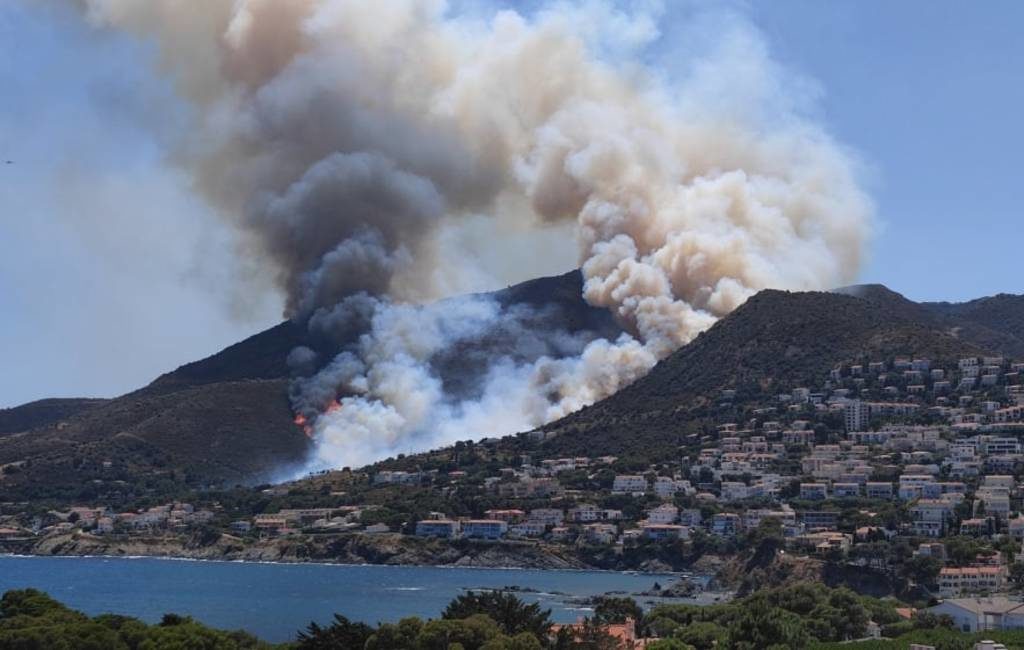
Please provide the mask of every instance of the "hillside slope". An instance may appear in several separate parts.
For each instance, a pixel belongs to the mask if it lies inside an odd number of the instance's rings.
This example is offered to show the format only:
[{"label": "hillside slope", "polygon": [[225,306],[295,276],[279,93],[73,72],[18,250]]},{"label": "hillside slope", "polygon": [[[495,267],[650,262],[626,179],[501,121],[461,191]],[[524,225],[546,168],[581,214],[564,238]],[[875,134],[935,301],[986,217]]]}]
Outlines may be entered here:
[{"label": "hillside slope", "polygon": [[11,408],[0,409],[0,436],[20,432],[48,425],[71,416],[104,403],[108,400],[93,398],[52,398],[39,400]]},{"label": "hillside slope", "polygon": [[[304,345],[319,351],[321,363],[327,363],[343,344],[316,338],[302,325],[286,321],[204,359],[186,364],[134,392],[109,400],[47,400],[0,412],[0,465],[15,468],[0,475],[0,496],[5,486],[16,494],[76,491],[89,481],[135,480],[160,476],[192,484],[268,481],[302,462],[309,450],[309,440],[295,424],[287,396],[290,377],[285,358],[295,346]],[[582,300],[582,276],[576,271],[557,277],[534,280],[487,295],[507,310],[528,305],[516,328],[498,327],[476,339],[462,341],[458,349],[434,362],[437,371],[452,391],[471,392],[479,387],[478,376],[490,354],[516,354],[530,333],[560,329],[586,337],[618,335],[620,330],[607,311],[591,307]]]},{"label": "hillside slope", "polygon": [[545,444],[545,451],[554,454],[616,454],[639,445],[670,447],[683,435],[694,432],[694,421],[705,414],[724,388],[737,390],[740,395],[757,391],[784,392],[798,386],[818,386],[837,363],[863,359],[888,359],[896,355],[923,356],[938,359],[985,352],[987,348],[965,336],[951,333],[945,322],[924,308],[881,286],[832,293],[763,291],[687,345],[662,361],[647,375],[611,397],[542,428],[558,435]]},{"label": "hillside slope", "polygon": [[[552,454],[617,454],[638,444],[671,450],[682,436],[699,431],[722,390],[783,392],[800,385],[816,386],[835,364],[856,359],[922,355],[938,359],[990,351],[1024,358],[1024,297],[1003,295],[961,304],[913,302],[878,284],[826,292],[763,291],[688,345],[659,363],[648,375],[609,398],[543,428],[554,435],[541,451]],[[169,481],[194,485],[268,480],[301,463],[309,449],[309,440],[293,422],[287,395],[290,374],[284,358],[298,344],[314,348],[325,364],[343,343],[318,340],[303,327],[287,321],[204,359],[182,366],[134,392],[111,400],[47,400],[0,412],[0,476],[0,497],[48,492],[67,494],[90,482]],[[501,323],[477,338],[464,340],[432,363],[452,394],[470,394],[479,388],[478,376],[493,353],[513,355],[545,344],[538,332],[560,329],[587,337],[614,337],[621,331],[607,311],[590,307],[581,298],[582,276],[576,272],[533,280],[487,295],[508,311],[525,304],[514,327]]]},{"label": "hillside slope", "polygon": [[991,349],[1013,356],[1024,356],[1024,295],[1000,294],[995,296],[978,299],[963,303],[938,302],[934,303],[922,303],[923,307],[957,327],[976,340],[987,336]]}]

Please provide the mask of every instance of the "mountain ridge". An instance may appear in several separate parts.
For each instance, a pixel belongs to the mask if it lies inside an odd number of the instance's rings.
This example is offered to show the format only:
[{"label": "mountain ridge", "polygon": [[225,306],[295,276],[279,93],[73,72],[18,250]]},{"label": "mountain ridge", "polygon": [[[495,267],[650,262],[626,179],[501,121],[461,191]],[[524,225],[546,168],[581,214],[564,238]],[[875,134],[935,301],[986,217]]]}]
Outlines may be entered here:
[{"label": "mountain ridge", "polygon": [[[662,446],[694,430],[694,422],[724,388],[741,391],[754,386],[785,390],[820,376],[836,363],[861,355],[926,354],[936,356],[994,352],[1012,356],[1024,349],[1024,296],[1000,296],[963,303],[916,303],[881,285],[861,285],[828,292],[762,291],[700,336],[659,363],[649,374],[606,399],[539,429],[553,435],[546,448],[553,453],[613,453],[625,444],[624,435]],[[37,488],[52,480],[68,489],[86,480],[108,480],[112,475],[104,466],[113,459],[117,476],[155,475],[192,484],[267,481],[283,468],[299,466],[311,445],[293,421],[287,392],[291,375],[284,358],[297,344],[313,347],[328,361],[339,347],[315,337],[299,324],[286,322],[256,334],[203,359],[180,366],[134,392],[108,400],[45,400],[0,412],[0,466],[31,464]],[[576,271],[559,276],[532,280],[487,295],[504,307],[524,303],[539,308],[530,326],[550,328],[554,324],[610,337],[620,331],[607,311],[591,307],[582,300],[582,276]],[[499,331],[470,342],[436,364],[439,372],[455,376],[446,388],[471,391],[475,383],[457,375],[471,376],[479,351],[511,344],[509,333]],[[32,483],[23,471],[16,482]]]},{"label": "mountain ridge", "polygon": [[[302,344],[317,351],[323,366],[346,344],[309,333],[304,325],[287,321],[249,337],[214,354],[158,376],[152,383],[124,395],[106,400],[45,400],[0,411],[0,468],[30,466],[34,471],[0,475],[0,489],[6,479],[45,494],[53,491],[47,483],[60,484],[66,492],[83,483],[150,474],[192,484],[267,481],[301,465],[310,450],[310,441],[293,419],[288,390],[292,375],[285,358],[292,349]],[[489,297],[505,309],[524,304],[532,308],[523,323],[526,328],[558,328],[594,336],[616,336],[620,331],[608,311],[590,306],[582,300],[582,276],[578,270],[554,277],[535,279],[476,297]],[[498,329],[476,339],[462,342],[457,354],[436,360],[437,371],[446,381],[446,389],[469,391],[479,386],[472,378],[490,352],[514,348],[513,333]]]},{"label": "mountain ridge", "polygon": [[610,454],[638,443],[667,449],[680,437],[697,431],[688,421],[701,418],[723,388],[743,392],[754,388],[784,391],[822,379],[837,363],[901,355],[939,358],[1007,351],[986,346],[992,339],[972,340],[965,332],[953,333],[949,328],[951,321],[885,287],[878,285],[828,292],[762,291],[689,343],[658,363],[647,375],[608,398],[540,428],[552,439],[542,449],[552,454]]}]

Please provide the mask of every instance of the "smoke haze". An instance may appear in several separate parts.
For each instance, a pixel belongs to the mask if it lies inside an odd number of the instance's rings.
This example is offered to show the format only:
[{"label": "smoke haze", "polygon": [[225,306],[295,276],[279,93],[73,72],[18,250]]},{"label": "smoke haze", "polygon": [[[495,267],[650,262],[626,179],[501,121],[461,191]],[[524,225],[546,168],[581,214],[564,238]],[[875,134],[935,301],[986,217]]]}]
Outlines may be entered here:
[{"label": "smoke haze", "polygon": [[[527,430],[612,394],[765,287],[819,290],[855,280],[871,225],[872,204],[858,186],[855,161],[806,114],[806,89],[772,61],[758,32],[738,17],[724,17],[702,47],[681,48],[670,72],[646,62],[646,49],[660,39],[658,6],[627,13],[601,2],[558,3],[528,16],[511,11],[459,14],[437,0],[210,0],[186,6],[174,0],[82,0],[87,18],[97,26],[129,30],[157,44],[161,68],[193,109],[189,135],[170,152],[209,203],[244,234],[240,254],[267,275],[286,295],[286,315],[344,342],[362,333],[333,359],[316,360],[308,349],[292,352],[294,408],[311,420],[317,448],[310,468],[350,465],[458,440]],[[533,307],[506,308],[487,298],[437,299],[505,281],[504,269],[529,268],[540,251],[563,250],[565,264],[582,267],[584,300],[611,312],[627,333],[611,340],[590,333],[535,330]],[[500,329],[522,344],[485,355],[477,390],[468,395],[448,390],[436,368],[437,360],[459,344]]]}]

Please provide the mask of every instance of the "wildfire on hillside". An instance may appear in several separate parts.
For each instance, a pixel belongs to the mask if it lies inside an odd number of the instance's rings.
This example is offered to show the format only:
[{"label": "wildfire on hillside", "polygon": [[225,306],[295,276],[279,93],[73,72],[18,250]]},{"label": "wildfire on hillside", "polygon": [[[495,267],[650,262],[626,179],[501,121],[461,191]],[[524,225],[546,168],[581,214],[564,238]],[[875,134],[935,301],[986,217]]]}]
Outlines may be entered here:
[{"label": "wildfire on hillside", "polygon": [[294,422],[296,426],[301,427],[303,431],[307,437],[312,438],[313,429],[308,420],[303,414],[300,413],[295,415],[293,422]]},{"label": "wildfire on hillside", "polygon": [[[309,418],[301,413],[297,413],[293,420],[294,424],[302,429],[306,436],[313,439],[313,427]],[[326,414],[335,412],[341,409],[342,405],[336,400],[332,400],[323,408],[322,413]]]}]

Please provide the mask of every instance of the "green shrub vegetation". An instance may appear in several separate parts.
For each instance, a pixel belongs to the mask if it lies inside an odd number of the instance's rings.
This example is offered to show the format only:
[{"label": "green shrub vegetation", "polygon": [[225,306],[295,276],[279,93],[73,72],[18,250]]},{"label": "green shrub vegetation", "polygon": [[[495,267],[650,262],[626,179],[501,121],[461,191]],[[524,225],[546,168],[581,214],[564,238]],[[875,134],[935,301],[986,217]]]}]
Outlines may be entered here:
[{"label": "green shrub vegetation", "polygon": [[[553,630],[549,612],[505,592],[466,593],[453,600],[438,619],[426,620],[412,617],[374,627],[350,620],[337,613],[329,624],[310,623],[291,644],[271,645],[245,632],[229,632],[211,629],[188,617],[168,614],[155,626],[132,618],[109,614],[92,617],[70,609],[43,593],[32,589],[6,592],[0,600],[0,650],[260,650],[273,648],[300,650],[619,650],[618,642],[605,631],[605,625],[634,620],[638,636],[659,638],[647,647],[657,650],[818,650],[848,648],[859,650],[905,649],[911,642],[933,645],[940,650],[966,650],[983,637],[999,641],[1011,648],[1024,649],[1024,631],[963,634],[949,627],[949,621],[927,614],[907,622],[897,615],[894,601],[859,596],[845,588],[833,589],[815,582],[762,591],[729,603],[706,606],[665,604],[644,612],[633,599],[618,597],[599,598],[595,603],[595,616],[574,629]],[[859,641],[867,635],[869,620],[881,626],[888,639]]]},{"label": "green shrub vegetation", "polygon": [[187,617],[168,615],[158,625],[149,625],[132,618],[114,615],[103,615],[92,618],[68,608],[42,592],[31,589],[6,592],[0,600],[0,648],[16,650],[258,650],[274,648],[246,632],[227,632],[211,629]]}]

